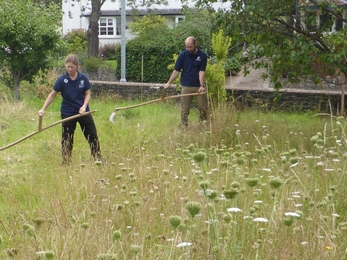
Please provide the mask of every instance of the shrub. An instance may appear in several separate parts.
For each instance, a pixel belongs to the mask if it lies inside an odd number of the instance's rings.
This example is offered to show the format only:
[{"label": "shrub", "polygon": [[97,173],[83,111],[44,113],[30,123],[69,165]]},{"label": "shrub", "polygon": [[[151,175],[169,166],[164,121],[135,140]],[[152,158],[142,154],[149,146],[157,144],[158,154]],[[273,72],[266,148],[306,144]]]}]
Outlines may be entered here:
[{"label": "shrub", "polygon": [[115,44],[105,44],[99,48],[99,53],[101,58],[105,60],[114,60],[116,59],[116,55],[117,45]]},{"label": "shrub", "polygon": [[[189,36],[193,36],[197,38],[199,47],[208,53],[211,45],[211,30],[212,24],[207,12],[197,12],[195,13],[188,13],[186,19],[182,21],[173,29],[162,26],[150,27],[146,27],[146,33],[142,33],[137,37],[127,42],[126,53],[126,77],[128,81],[141,82],[151,82],[166,83],[173,70],[167,67],[172,63],[173,54],[177,54],[185,48],[184,43],[185,39]],[[121,78],[121,55],[120,46],[117,46],[116,57],[117,62],[116,77]]]},{"label": "shrub", "polygon": [[[127,43],[126,60],[126,77],[128,81],[139,82],[160,82],[162,83],[167,81],[172,71],[167,68],[170,63],[172,63],[172,57],[174,53],[178,53],[180,51],[180,47],[174,42],[172,33],[170,29],[161,29],[163,28],[154,30],[147,34],[139,36],[131,40]],[[116,72],[116,77],[121,78],[121,53],[119,45],[116,54],[117,65]]]},{"label": "shrub", "polygon": [[83,64],[83,68],[88,71],[97,71],[97,69],[103,67],[103,61],[100,59],[96,57],[92,57],[87,59],[85,59]]},{"label": "shrub", "polygon": [[238,73],[241,69],[241,65],[239,61],[234,57],[228,57],[223,63],[223,67],[229,76],[229,73]]},{"label": "shrub", "polygon": [[87,51],[87,34],[86,30],[80,29],[75,29],[77,30],[73,30],[65,35],[64,39],[67,43],[67,52],[70,53],[83,53]]}]

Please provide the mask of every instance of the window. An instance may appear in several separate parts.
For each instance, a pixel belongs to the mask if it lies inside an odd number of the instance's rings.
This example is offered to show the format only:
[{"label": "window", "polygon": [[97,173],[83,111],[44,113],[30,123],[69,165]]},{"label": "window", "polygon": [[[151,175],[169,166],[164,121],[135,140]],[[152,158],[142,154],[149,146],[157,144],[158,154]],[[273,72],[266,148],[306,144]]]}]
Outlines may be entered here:
[{"label": "window", "polygon": [[102,36],[112,36],[121,35],[121,25],[120,18],[100,18],[99,23],[99,35]]},{"label": "window", "polygon": [[177,24],[185,19],[185,17],[183,16],[176,16],[175,19],[175,23]]},{"label": "window", "polygon": [[320,29],[321,27],[324,31],[329,32],[333,31],[332,30],[332,23],[333,23],[332,19],[332,15],[325,14],[321,14],[323,15],[320,15]]}]

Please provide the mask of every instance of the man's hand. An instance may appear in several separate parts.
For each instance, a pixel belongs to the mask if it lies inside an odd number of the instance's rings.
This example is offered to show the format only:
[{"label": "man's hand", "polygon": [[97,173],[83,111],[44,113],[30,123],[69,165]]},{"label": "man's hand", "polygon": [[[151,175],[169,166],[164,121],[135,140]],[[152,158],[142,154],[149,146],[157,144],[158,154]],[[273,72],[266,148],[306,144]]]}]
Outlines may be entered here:
[{"label": "man's hand", "polygon": [[200,93],[201,92],[205,92],[205,88],[202,86],[201,85],[198,91]]}]

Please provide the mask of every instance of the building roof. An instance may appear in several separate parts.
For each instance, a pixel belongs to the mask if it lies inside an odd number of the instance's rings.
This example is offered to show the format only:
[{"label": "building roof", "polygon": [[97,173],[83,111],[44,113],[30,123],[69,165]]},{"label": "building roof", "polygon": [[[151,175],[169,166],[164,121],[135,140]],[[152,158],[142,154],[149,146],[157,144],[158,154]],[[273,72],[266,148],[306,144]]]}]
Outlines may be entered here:
[{"label": "building roof", "polygon": [[[346,6],[347,4],[347,0],[324,0],[324,1],[325,2],[332,4],[334,4],[340,6]],[[307,1],[303,0],[299,0],[299,2],[300,4]],[[323,1],[323,0],[317,0],[318,3],[323,2]],[[315,5],[312,3],[310,3],[310,5]]]},{"label": "building roof", "polygon": [[[141,9],[143,10],[126,10],[126,16],[133,16],[135,15],[142,16],[146,15],[150,13],[154,14],[167,15],[182,15],[182,9],[155,9],[151,10],[145,9]],[[102,10],[101,12],[101,16],[121,16],[121,10]],[[83,15],[88,18],[91,14],[91,12],[89,12]]]}]

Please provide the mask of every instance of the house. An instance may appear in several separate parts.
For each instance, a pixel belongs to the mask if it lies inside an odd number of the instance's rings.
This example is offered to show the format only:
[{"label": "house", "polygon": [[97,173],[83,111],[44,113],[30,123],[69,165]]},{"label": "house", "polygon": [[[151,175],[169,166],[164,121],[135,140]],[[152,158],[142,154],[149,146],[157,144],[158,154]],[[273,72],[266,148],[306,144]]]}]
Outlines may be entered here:
[{"label": "house", "polygon": [[[99,22],[99,38],[100,46],[107,44],[117,43],[121,43],[121,1],[112,2],[111,0],[106,0],[101,9],[101,16]],[[62,6],[63,14],[63,34],[65,35],[73,30],[80,29],[87,30],[89,25],[89,18],[91,11],[91,3],[87,0],[76,1],[72,0],[63,0]],[[151,9],[144,9],[138,8],[137,15],[141,16],[145,15],[150,11],[161,15],[167,19],[168,25],[171,29],[181,20],[185,18],[182,12],[182,4],[180,0],[168,0],[166,5],[155,5],[151,6]],[[134,21],[134,14],[130,7],[127,7],[126,14],[126,24],[130,23]],[[126,39],[128,40],[136,37],[128,30],[126,30]],[[224,7],[222,1],[214,4],[215,9]],[[188,8],[194,8],[194,0],[188,0]]]},{"label": "house", "polygon": [[[326,33],[331,33],[339,31],[341,31],[344,27],[346,23],[344,23],[343,19],[340,18],[329,13],[323,13],[320,11],[316,11],[318,10],[317,6],[313,3],[307,3],[307,2],[303,0],[299,0],[296,5],[300,5],[303,4],[306,6],[305,11],[302,15],[314,15],[316,18],[316,24],[312,25],[315,26],[323,27],[322,26],[330,22],[331,26],[330,25],[328,29],[327,27]],[[341,12],[340,13],[341,17],[346,17],[347,4],[347,0],[327,0],[323,2],[336,6],[340,8]],[[320,2],[322,1],[317,1]]]}]

